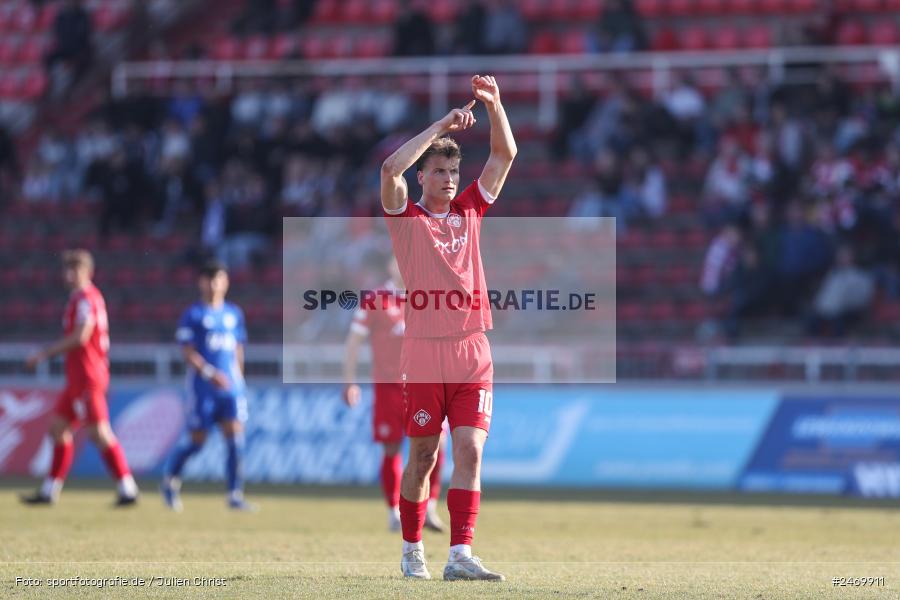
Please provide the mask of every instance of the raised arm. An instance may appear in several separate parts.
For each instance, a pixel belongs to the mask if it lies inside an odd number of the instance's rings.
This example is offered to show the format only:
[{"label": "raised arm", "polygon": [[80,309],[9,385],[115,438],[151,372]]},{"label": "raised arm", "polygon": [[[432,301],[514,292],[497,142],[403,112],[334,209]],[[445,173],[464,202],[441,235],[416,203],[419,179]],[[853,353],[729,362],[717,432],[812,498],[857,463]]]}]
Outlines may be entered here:
[{"label": "raised arm", "polygon": [[490,143],[490,154],[479,180],[484,189],[495,199],[499,196],[512,163],[517,153],[517,148],[507,116],[500,100],[499,88],[494,77],[474,75],[472,79],[472,89],[476,98],[485,104],[491,126]]},{"label": "raised arm", "polygon": [[475,102],[474,100],[462,108],[451,110],[445,117],[431,125],[421,133],[405,143],[384,161],[381,170],[381,199],[383,207],[389,211],[396,211],[402,208],[408,196],[407,186],[403,173],[413,165],[416,161],[435,140],[445,134],[464,130],[472,127],[476,122],[471,110]]}]

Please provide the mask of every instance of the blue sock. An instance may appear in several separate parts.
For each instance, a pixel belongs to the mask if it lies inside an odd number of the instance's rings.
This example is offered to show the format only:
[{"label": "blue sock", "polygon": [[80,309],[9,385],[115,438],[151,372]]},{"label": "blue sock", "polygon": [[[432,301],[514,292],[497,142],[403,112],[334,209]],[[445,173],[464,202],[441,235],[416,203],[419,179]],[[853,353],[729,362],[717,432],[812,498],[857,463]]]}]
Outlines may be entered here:
[{"label": "blue sock", "polygon": [[198,444],[189,439],[187,442],[182,444],[177,447],[171,456],[168,464],[164,472],[167,477],[180,477],[181,472],[187,460],[202,448],[202,444]]},{"label": "blue sock", "polygon": [[226,466],[228,490],[230,497],[242,492],[243,485],[241,465],[244,447],[244,437],[242,433],[231,437],[226,437],[227,451],[227,459]]}]

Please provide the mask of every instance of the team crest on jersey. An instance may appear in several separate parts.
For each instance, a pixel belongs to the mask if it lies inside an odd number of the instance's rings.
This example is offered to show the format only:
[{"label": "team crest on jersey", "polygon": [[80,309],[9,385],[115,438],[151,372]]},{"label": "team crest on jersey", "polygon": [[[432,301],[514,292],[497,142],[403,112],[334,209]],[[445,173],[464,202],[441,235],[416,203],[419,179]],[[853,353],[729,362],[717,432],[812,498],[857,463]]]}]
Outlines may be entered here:
[{"label": "team crest on jersey", "polygon": [[461,226],[462,222],[460,215],[454,213],[448,214],[447,220],[448,224],[452,227],[456,227],[457,228]]},{"label": "team crest on jersey", "polygon": [[215,324],[214,319],[212,315],[205,315],[202,320],[202,324],[204,328],[209,329],[213,328]]},{"label": "team crest on jersey", "polygon": [[224,327],[228,329],[234,329],[236,325],[236,318],[234,314],[228,313],[224,315],[223,320]]},{"label": "team crest on jersey", "polygon": [[426,411],[424,409],[420,409],[413,417],[414,422],[416,422],[420,427],[424,427],[431,419],[431,415]]}]

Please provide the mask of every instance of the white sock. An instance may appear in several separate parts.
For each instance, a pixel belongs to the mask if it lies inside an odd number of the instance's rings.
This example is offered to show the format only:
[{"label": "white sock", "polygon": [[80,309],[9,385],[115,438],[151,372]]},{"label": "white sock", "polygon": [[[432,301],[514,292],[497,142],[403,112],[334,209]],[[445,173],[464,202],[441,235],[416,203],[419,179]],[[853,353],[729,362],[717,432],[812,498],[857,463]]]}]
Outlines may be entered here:
[{"label": "white sock", "polygon": [[398,521],[400,517],[400,513],[399,506],[395,506],[391,507],[389,505],[388,510],[389,516],[397,517]]},{"label": "white sock", "polygon": [[236,489],[229,492],[228,497],[229,501],[239,502],[243,500],[243,491],[240,489]]},{"label": "white sock", "polygon": [[451,561],[456,560],[460,558],[472,558],[472,553],[471,546],[467,544],[458,544],[450,547],[449,557]]},{"label": "white sock", "polygon": [[429,511],[433,511],[437,509],[437,505],[438,503],[437,499],[431,498],[430,497],[427,504],[427,508]]},{"label": "white sock", "polygon": [[43,482],[40,489],[40,494],[45,497],[56,499],[59,495],[63,486],[63,480],[46,477]]},{"label": "white sock", "polygon": [[137,495],[138,489],[133,477],[130,473],[120,479],[117,484],[118,493],[122,496],[131,498]]},{"label": "white sock", "polygon": [[417,542],[413,543],[408,542],[405,540],[403,540],[403,555],[413,550],[420,550],[424,551],[424,545],[421,540]]}]

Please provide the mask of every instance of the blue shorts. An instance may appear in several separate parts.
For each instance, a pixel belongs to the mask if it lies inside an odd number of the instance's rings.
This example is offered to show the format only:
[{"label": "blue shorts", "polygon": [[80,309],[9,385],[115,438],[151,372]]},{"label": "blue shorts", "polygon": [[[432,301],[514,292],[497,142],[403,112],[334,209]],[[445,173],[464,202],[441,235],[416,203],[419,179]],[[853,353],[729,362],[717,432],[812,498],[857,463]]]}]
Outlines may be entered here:
[{"label": "blue shorts", "polygon": [[188,430],[193,431],[208,430],[217,423],[236,420],[242,423],[247,420],[247,401],[243,393],[233,394],[223,394],[207,393],[199,394],[194,390],[189,390],[189,396],[186,414]]}]

